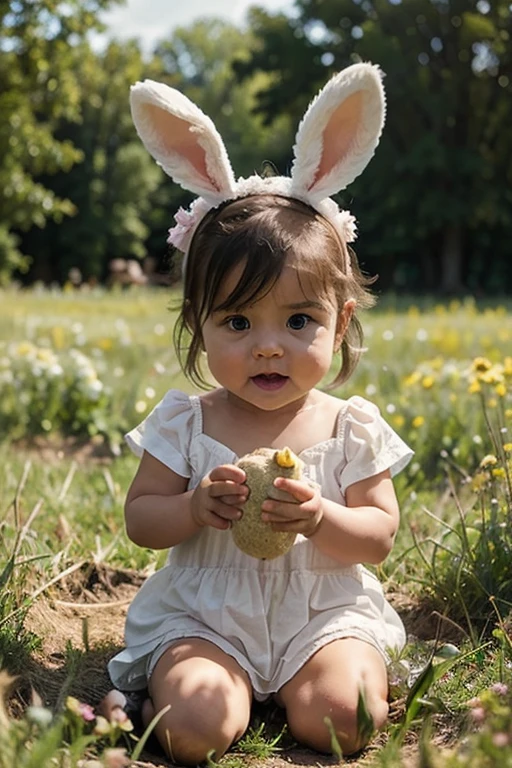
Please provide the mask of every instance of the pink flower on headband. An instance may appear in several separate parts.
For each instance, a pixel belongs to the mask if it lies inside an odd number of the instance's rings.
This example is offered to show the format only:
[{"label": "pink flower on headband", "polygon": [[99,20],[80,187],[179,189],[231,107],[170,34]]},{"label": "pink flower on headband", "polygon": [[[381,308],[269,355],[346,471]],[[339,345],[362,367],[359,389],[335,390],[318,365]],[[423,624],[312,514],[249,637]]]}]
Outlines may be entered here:
[{"label": "pink flower on headband", "polygon": [[185,254],[188,250],[196,227],[212,206],[200,197],[195,199],[187,211],[181,206],[174,216],[176,222],[175,226],[169,229],[168,234],[167,243],[172,245]]}]

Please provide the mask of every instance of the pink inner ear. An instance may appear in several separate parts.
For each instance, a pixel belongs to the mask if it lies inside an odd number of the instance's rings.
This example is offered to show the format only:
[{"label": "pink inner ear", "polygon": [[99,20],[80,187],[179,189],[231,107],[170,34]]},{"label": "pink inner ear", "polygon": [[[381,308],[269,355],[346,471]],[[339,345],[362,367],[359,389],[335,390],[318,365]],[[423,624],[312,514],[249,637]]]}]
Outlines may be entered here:
[{"label": "pink inner ear", "polygon": [[357,92],[345,99],[331,116],[322,136],[323,140],[322,155],[314,180],[310,186],[311,188],[330,172],[336,165],[344,160],[348,153],[360,126],[363,106],[363,93]]},{"label": "pink inner ear", "polygon": [[209,175],[206,162],[206,152],[199,144],[197,140],[198,133],[191,131],[193,124],[175,116],[155,105],[149,104],[145,108],[158,137],[159,147],[164,154],[169,155],[178,154],[192,165],[199,176],[208,181],[211,186],[218,190],[219,186]]}]

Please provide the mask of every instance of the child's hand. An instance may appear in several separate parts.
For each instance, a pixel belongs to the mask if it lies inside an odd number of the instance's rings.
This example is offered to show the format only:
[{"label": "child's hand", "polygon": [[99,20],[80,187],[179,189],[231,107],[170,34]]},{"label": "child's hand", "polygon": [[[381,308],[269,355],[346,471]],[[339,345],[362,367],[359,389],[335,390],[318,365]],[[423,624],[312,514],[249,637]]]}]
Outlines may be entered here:
[{"label": "child's hand", "polygon": [[273,531],[299,533],[307,537],[311,536],[318,528],[323,517],[323,500],[318,487],[301,480],[296,480],[279,477],[274,482],[274,487],[291,495],[295,501],[290,502],[267,499],[262,506],[262,520],[271,523]]},{"label": "child's hand", "polygon": [[240,519],[242,514],[240,509],[248,498],[248,488],[244,484],[246,477],[243,470],[233,465],[220,465],[207,474],[193,492],[191,500],[191,512],[194,522],[199,526],[210,526],[220,530],[225,530],[229,528],[232,520]]}]

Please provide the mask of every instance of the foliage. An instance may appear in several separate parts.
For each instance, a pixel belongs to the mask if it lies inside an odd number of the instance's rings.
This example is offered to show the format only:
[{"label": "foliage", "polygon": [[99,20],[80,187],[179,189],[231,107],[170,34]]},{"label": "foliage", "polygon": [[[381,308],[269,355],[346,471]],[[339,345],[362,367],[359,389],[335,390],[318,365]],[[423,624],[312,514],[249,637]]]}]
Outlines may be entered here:
[{"label": "foliage", "polygon": [[[144,61],[136,43],[111,43],[103,53],[95,54],[86,43],[73,49],[71,66],[82,73],[82,82],[77,97],[80,121],[73,121],[62,116],[56,128],[57,135],[72,144],[80,153],[81,161],[69,169],[46,179],[46,184],[60,196],[71,201],[76,214],[64,223],[49,223],[42,232],[33,228],[21,238],[24,249],[37,255],[31,273],[32,279],[65,283],[72,268],[78,270],[83,280],[106,281],[109,275],[108,262],[116,258],[144,258],[147,254],[146,242],[150,233],[147,221],[154,202],[153,196],[161,183],[163,174],[146,151],[137,136],[129,113],[128,96],[131,83],[155,74]],[[162,251],[166,241],[162,238]]]},{"label": "foliage", "polygon": [[[44,706],[39,696],[35,693],[23,719],[10,719],[5,708],[4,698],[12,681],[4,672],[0,672],[0,724],[2,728],[0,735],[0,768],[43,768],[50,765],[65,768],[123,768],[131,763],[125,748],[115,747],[119,739],[134,728],[129,718],[107,720],[94,712],[93,708],[71,696],[67,697],[63,710],[56,715],[48,708]],[[97,748],[103,747],[100,759],[93,759]]]},{"label": "foliage", "polygon": [[[421,581],[426,592],[431,594],[439,610],[466,627],[473,641],[477,643],[479,635],[489,631],[498,618],[512,616],[512,447],[502,408],[489,414],[484,396],[481,404],[495,453],[483,455],[476,472],[464,475],[464,484],[470,487],[473,496],[464,505],[452,485],[452,494],[458,515],[456,522],[435,517],[442,532],[417,545],[421,548],[426,568]],[[481,357],[474,366],[474,385],[493,384],[496,376],[502,377],[498,368]]]},{"label": "foliage", "polygon": [[82,159],[82,154],[69,139],[57,137],[57,129],[62,118],[74,124],[80,119],[79,101],[80,85],[73,43],[84,39],[88,31],[98,27],[97,12],[110,4],[112,0],[92,0],[86,6],[79,0],[74,0],[64,3],[59,0],[18,0],[14,2],[4,0],[0,4],[0,168],[0,284],[7,282],[14,268],[26,271],[29,264],[27,252],[20,249],[20,234],[34,226],[41,231],[49,220],[60,222],[77,211],[70,200],[55,193],[44,179],[61,170],[66,172]]},{"label": "foliage", "polygon": [[386,74],[387,123],[378,152],[366,172],[342,196],[361,220],[360,250],[369,271],[382,275],[384,289],[401,285],[417,290],[460,291],[464,284],[474,290],[499,290],[512,279],[505,253],[512,220],[510,210],[512,139],[501,129],[511,110],[510,47],[508,43],[512,26],[508,0],[496,2],[413,0],[402,2],[344,0],[296,0],[297,13],[288,20],[255,11],[251,20],[260,43],[249,61],[237,66],[241,76],[260,69],[272,75],[269,84],[259,97],[259,106],[268,121],[284,109],[298,115],[329,75],[358,60],[377,62]]},{"label": "foliage", "polygon": [[2,401],[0,409],[0,422],[5,432],[16,438],[54,432],[92,437],[96,434],[108,432],[107,418],[113,393],[105,389],[92,360],[74,348],[60,354],[49,347],[36,347],[27,341],[20,344],[13,343],[0,346],[0,379],[2,383]]},{"label": "foliage", "polygon": [[[56,292],[42,293],[36,303],[49,308],[53,315],[30,314],[29,305],[34,311],[34,303],[30,300],[26,311],[19,312],[15,302],[5,304],[5,340],[0,339],[0,423],[3,435],[12,439],[32,439],[39,435],[72,435],[79,439],[93,439],[107,444],[113,452],[119,452],[122,433],[148,412],[163,384],[162,375],[176,368],[164,324],[153,320],[150,324],[141,325],[142,316],[151,309],[152,301],[159,310],[158,320],[165,320],[166,300],[163,293],[156,301],[149,292],[143,307],[132,293],[128,309],[124,309],[130,292],[111,294],[107,300],[103,291],[99,290],[93,295]],[[23,330],[21,335],[8,326],[12,323]],[[111,315],[106,307],[109,302],[112,307]]]},{"label": "foliage", "polygon": [[492,768],[496,766],[509,766],[512,761],[512,699],[510,683],[497,682],[484,691],[477,697],[473,697],[468,703],[470,728],[466,739],[457,747],[449,749],[434,749],[428,742],[428,737],[423,740],[424,765],[428,768]]}]

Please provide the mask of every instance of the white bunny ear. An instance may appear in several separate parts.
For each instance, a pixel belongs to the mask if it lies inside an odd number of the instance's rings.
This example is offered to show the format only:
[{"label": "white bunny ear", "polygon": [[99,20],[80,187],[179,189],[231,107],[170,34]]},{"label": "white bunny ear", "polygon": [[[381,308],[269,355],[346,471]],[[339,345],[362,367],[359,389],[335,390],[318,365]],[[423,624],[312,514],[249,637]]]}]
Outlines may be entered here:
[{"label": "white bunny ear", "polygon": [[210,118],[185,96],[178,91],[164,84],[149,80],[132,85],[130,96],[132,116],[138,133],[148,151],[168,175],[185,188],[215,204],[232,196],[235,182],[234,176],[223,141]]},{"label": "white bunny ear", "polygon": [[373,155],[383,128],[385,113],[385,97],[379,68],[370,64],[363,63],[350,66],[333,77],[311,103],[298,129],[294,150],[295,158],[292,169],[292,187],[295,194],[306,195],[312,202],[321,200],[343,189],[361,173]]}]

